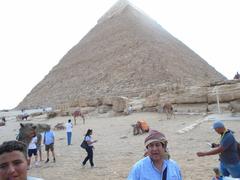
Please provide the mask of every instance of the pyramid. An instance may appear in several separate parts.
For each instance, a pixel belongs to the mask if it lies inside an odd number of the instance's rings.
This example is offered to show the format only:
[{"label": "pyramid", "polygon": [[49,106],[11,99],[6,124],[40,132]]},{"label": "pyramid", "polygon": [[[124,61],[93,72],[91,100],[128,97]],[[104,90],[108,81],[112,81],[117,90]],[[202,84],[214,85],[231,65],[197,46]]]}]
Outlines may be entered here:
[{"label": "pyramid", "polygon": [[180,82],[186,86],[204,84],[208,84],[213,82],[227,79],[223,75],[218,72],[203,59],[180,41],[174,37],[156,22],[125,0],[120,0],[101,17],[95,27],[88,32],[82,40],[71,49],[67,53],[60,61],[44,78],[41,82],[39,82],[17,107],[17,108],[54,107],[72,102],[82,98],[96,98],[104,96],[136,96],[145,90],[157,87],[162,84]]}]

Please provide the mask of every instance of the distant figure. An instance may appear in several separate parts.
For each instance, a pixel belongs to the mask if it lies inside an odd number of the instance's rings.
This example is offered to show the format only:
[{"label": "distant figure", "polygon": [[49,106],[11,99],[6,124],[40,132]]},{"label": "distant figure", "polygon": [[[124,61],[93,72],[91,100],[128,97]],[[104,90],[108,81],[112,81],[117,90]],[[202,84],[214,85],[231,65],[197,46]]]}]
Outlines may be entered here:
[{"label": "distant figure", "polygon": [[240,79],[240,73],[239,75],[238,71],[234,77],[234,79]]},{"label": "distant figure", "polygon": [[0,122],[0,126],[5,126],[6,122],[6,121],[5,117],[3,117],[1,118],[2,122]]},{"label": "distant figure", "polygon": [[1,118],[4,123],[6,123],[6,119],[4,115],[2,118]]},{"label": "distant figure", "polygon": [[21,114],[17,115],[16,118],[18,120],[27,120],[27,119],[29,116],[27,112],[26,113],[24,109],[22,109],[21,112]]},{"label": "distant figure", "polygon": [[133,109],[132,105],[129,105],[128,110],[127,108],[127,113],[129,116],[132,112],[133,114]]},{"label": "distant figure", "polygon": [[66,126],[67,140],[67,145],[71,145],[72,130],[73,126],[71,120],[72,119],[69,119],[65,126]]},{"label": "distant figure", "polygon": [[85,124],[85,118],[83,114],[80,110],[77,110],[73,112],[72,115],[74,119],[74,125],[76,125],[76,121],[78,116],[82,117],[83,121],[83,124]]}]

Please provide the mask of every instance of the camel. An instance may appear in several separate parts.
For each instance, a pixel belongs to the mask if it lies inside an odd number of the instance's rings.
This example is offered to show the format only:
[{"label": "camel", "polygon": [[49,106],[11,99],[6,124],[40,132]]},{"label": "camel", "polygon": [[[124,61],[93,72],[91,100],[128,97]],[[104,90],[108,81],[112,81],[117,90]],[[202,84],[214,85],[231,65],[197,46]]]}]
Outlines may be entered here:
[{"label": "camel", "polygon": [[66,128],[63,123],[58,123],[54,126],[54,130],[62,130],[66,129]]},{"label": "camel", "polygon": [[143,134],[144,133],[149,132],[149,127],[147,123],[145,122],[147,121],[137,121],[137,123],[136,124],[132,124],[133,130],[133,135]]},{"label": "camel", "polygon": [[4,116],[1,118],[2,122],[6,123],[6,118]]},{"label": "camel", "polygon": [[26,124],[20,123],[20,126],[19,133],[16,139],[19,141],[21,141],[27,144],[27,146],[30,142],[32,138],[34,131],[36,132],[37,136],[43,132],[44,132],[50,129],[50,125],[46,124],[41,124],[25,123]]},{"label": "camel", "polygon": [[166,113],[167,119],[168,120],[169,118],[170,120],[173,115],[174,117],[173,105],[170,103],[168,102],[164,104],[162,108],[164,113]]},{"label": "camel", "polygon": [[3,117],[1,118],[2,122],[0,122],[0,126],[5,126],[6,122],[6,121],[5,117]]},{"label": "camel", "polygon": [[23,114],[21,115],[17,115],[16,118],[19,122],[19,120],[24,120],[25,119],[26,121],[29,116],[28,114]]},{"label": "camel", "polygon": [[5,122],[0,122],[0,126],[5,126]]},{"label": "camel", "polygon": [[240,100],[236,100],[238,101],[234,101],[230,102],[228,107],[232,113],[232,115],[233,115],[240,112]]},{"label": "camel", "polygon": [[77,110],[73,112],[72,115],[74,119],[74,125],[76,125],[76,121],[78,116],[82,117],[83,121],[83,124],[85,124],[85,118],[83,114],[80,110]]}]

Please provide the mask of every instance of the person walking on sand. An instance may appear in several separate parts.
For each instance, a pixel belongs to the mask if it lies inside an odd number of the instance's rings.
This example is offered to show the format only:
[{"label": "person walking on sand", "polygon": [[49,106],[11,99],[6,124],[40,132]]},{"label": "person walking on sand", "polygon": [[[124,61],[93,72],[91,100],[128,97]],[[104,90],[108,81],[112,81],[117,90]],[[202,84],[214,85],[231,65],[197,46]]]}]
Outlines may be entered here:
[{"label": "person walking on sand", "polygon": [[206,156],[212,155],[219,154],[220,159],[220,171],[223,176],[230,176],[230,175],[234,178],[240,178],[240,158],[238,154],[237,149],[238,144],[231,130],[226,129],[222,121],[215,121],[213,124],[213,129],[221,136],[220,143],[221,144],[218,144],[212,143],[212,150],[204,152],[197,152],[197,156],[201,157]]},{"label": "person walking on sand", "polygon": [[151,130],[149,135],[145,138],[145,146],[147,150],[146,157],[145,157],[137,162],[132,168],[129,174],[128,179],[129,180],[143,180],[147,179],[156,180],[182,180],[180,169],[177,163],[169,158],[169,155],[167,151],[167,140],[165,136],[165,135],[160,132],[155,130]]},{"label": "person walking on sand", "polygon": [[21,180],[44,180],[39,178],[27,176],[28,163],[27,156],[27,146],[25,143],[18,141],[15,140],[11,141],[7,141],[0,145],[0,179],[3,180],[16,180],[14,179]]},{"label": "person walking on sand", "polygon": [[56,162],[55,154],[54,149],[55,136],[54,134],[50,129],[50,127],[46,132],[45,130],[44,137],[43,141],[45,145],[45,149],[47,153],[47,160],[44,162],[47,163],[49,162],[49,149],[52,153],[53,158],[53,162]]},{"label": "person walking on sand", "polygon": [[93,143],[95,143],[98,141],[96,140],[92,140],[92,137],[91,136],[93,131],[91,130],[93,129],[88,129],[87,133],[85,135],[84,139],[87,143],[87,146],[85,150],[86,150],[87,154],[87,155],[83,162],[82,161],[82,166],[85,166],[87,161],[89,160],[90,164],[92,168],[94,167],[93,158],[93,147],[94,149]]},{"label": "person walking on sand", "polygon": [[72,124],[71,119],[69,119],[65,126],[66,126],[67,140],[67,145],[71,145],[72,130],[73,125]]}]

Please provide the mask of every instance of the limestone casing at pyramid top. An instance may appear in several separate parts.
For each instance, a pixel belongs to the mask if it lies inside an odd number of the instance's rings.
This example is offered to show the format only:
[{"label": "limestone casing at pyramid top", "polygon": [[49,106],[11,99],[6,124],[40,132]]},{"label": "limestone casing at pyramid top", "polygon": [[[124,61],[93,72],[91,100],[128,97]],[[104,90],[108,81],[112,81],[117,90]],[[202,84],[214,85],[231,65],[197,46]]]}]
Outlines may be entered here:
[{"label": "limestone casing at pyramid top", "polygon": [[121,0],[117,1],[103,16],[97,21],[98,24],[103,22],[108,19],[113,17],[114,16],[119,14],[128,6],[130,6],[136,8],[127,0]]}]

